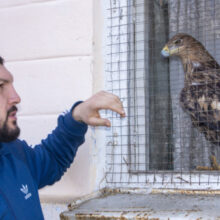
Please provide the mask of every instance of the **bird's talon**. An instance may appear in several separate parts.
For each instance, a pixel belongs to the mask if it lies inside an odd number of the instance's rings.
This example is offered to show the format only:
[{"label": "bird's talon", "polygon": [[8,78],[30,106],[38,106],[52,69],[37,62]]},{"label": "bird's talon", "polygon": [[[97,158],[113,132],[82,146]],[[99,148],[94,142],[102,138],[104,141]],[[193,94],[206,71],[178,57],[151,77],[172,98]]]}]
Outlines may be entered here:
[{"label": "bird's talon", "polygon": [[217,161],[216,157],[213,155],[210,156],[211,163],[211,167],[205,166],[197,166],[196,169],[197,170],[203,171],[201,170],[205,171],[203,170],[210,171],[220,170],[220,166]]}]

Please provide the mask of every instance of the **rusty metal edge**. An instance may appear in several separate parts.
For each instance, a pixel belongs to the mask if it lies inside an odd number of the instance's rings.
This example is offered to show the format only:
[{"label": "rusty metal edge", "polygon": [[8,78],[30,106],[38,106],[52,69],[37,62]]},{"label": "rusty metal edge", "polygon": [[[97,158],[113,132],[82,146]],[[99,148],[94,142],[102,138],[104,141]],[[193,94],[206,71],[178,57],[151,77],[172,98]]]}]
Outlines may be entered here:
[{"label": "rusty metal edge", "polygon": [[181,189],[152,189],[152,194],[163,194],[161,193],[166,194],[164,193],[169,194],[175,194],[192,195],[220,195],[220,190],[202,190],[204,189],[198,190]]}]

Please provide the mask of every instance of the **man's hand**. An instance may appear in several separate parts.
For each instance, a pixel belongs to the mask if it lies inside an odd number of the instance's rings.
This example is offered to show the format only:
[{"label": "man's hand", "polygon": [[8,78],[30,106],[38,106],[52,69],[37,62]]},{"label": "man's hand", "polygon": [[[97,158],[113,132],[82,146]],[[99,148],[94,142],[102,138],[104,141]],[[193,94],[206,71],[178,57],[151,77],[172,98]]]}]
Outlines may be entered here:
[{"label": "man's hand", "polygon": [[97,93],[90,98],[84,102],[76,106],[72,113],[73,118],[78,121],[80,121],[92,126],[105,126],[110,127],[111,125],[110,121],[108,119],[104,119],[100,117],[99,110],[105,109],[107,110],[111,110],[121,115],[121,117],[125,117],[125,113],[123,107],[123,106],[119,98],[113,94],[102,91]]}]

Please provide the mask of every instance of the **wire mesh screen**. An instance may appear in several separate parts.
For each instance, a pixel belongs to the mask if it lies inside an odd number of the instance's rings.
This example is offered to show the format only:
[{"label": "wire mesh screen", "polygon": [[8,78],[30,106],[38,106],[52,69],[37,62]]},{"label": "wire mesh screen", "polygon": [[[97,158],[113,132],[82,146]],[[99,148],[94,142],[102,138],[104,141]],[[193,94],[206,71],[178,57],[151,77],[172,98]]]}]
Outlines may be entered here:
[{"label": "wire mesh screen", "polygon": [[[120,119],[116,114],[107,112],[112,121],[112,127],[107,136],[107,164],[106,181],[108,185],[130,186],[145,186],[149,183],[164,185],[168,187],[189,186],[195,185],[199,187],[209,186],[218,187],[219,182],[220,158],[219,145],[220,141],[218,129],[220,125],[220,70],[217,62],[220,58],[219,50],[220,46],[220,1],[209,0],[107,0],[107,27],[108,31],[107,48],[107,73],[106,82],[107,90],[119,96],[123,102],[127,115],[126,119]],[[162,53],[166,58],[161,55],[162,48]]]}]

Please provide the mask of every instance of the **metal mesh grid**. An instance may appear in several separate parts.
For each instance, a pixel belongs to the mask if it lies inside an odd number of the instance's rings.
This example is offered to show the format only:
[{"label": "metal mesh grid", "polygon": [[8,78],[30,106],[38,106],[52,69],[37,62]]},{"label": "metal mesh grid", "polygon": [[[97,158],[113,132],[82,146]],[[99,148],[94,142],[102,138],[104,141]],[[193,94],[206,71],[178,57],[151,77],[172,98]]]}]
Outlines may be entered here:
[{"label": "metal mesh grid", "polygon": [[220,46],[220,1],[210,0],[106,0],[107,10],[107,28],[108,32],[107,41],[106,86],[108,91],[118,95],[123,102],[127,115],[126,119],[120,119],[115,113],[107,112],[107,116],[112,120],[112,127],[107,135],[106,150],[107,162],[106,181],[108,186],[145,186],[149,183],[159,187],[162,185],[169,188],[188,187],[204,188],[209,187],[218,188],[219,180],[219,171],[198,171],[196,166],[211,166],[210,156],[214,154],[218,162],[220,158],[219,147],[211,144],[192,124],[190,117],[181,108],[179,99],[181,90],[184,86],[184,72],[180,60],[176,59],[167,60],[161,57],[160,52],[167,41],[177,33],[188,33],[201,42],[216,60],[220,60],[220,54],[217,50]]}]

